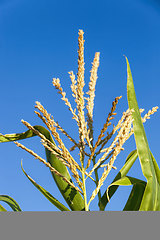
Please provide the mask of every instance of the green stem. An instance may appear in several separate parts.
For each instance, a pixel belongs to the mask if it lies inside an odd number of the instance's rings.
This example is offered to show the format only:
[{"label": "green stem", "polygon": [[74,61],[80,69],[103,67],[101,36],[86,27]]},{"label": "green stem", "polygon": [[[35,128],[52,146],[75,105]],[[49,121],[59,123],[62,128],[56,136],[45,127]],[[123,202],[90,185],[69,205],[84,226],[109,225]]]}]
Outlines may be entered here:
[{"label": "green stem", "polygon": [[[99,179],[98,175],[98,171],[97,170],[99,169],[95,169],[94,171],[96,180],[95,182],[96,184],[96,188],[98,185]],[[99,190],[98,195],[99,201],[100,203],[101,197],[101,191]],[[92,160],[93,161],[93,165],[95,165],[95,157],[96,159],[95,155]],[[101,210],[101,208],[99,205],[99,210]]]},{"label": "green stem", "polygon": [[87,202],[87,196],[86,192],[85,179],[85,175],[84,171],[85,173],[85,169],[83,169],[82,174],[83,190],[84,200],[85,207],[85,211],[89,211],[89,208]]},{"label": "green stem", "polygon": [[85,207],[85,211],[89,211],[89,208],[87,202],[86,186],[85,183],[85,175],[84,160],[84,152],[81,152],[80,150],[80,156],[81,166],[82,172],[81,170],[82,176],[83,190],[84,203]]}]

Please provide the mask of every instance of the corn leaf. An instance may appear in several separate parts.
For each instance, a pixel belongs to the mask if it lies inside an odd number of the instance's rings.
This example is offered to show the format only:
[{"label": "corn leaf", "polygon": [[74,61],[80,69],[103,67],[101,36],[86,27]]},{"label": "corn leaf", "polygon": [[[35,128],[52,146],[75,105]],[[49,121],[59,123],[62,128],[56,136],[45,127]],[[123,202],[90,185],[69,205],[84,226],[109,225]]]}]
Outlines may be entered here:
[{"label": "corn leaf", "polygon": [[[112,183],[113,183],[118,180],[124,177],[128,172],[134,163],[138,156],[137,151],[138,150],[135,150],[131,152],[128,156],[124,165],[114,179]],[[105,208],[108,202],[108,197],[107,199],[106,190],[102,197],[99,203],[100,210],[103,211],[104,211]],[[108,193],[109,199],[111,199],[111,198],[114,194],[118,188],[118,185],[113,185],[111,184],[109,188]]]},{"label": "corn leaf", "polygon": [[33,180],[25,171],[23,168],[22,163],[21,161],[21,167],[23,172],[26,176],[33,184],[48,200],[60,210],[63,211],[71,211],[61,203],[55,198],[47,191]]},{"label": "corn leaf", "polygon": [[[84,209],[84,201],[81,195],[76,189],[72,187],[67,183],[60,177],[51,172],[52,175],[60,191],[71,210],[76,211],[83,211]],[[45,147],[47,161],[58,171],[70,181],[72,181],[69,173],[65,165],[58,159],[47,149]],[[0,142],[6,142],[15,141],[32,137],[37,135],[31,130],[27,131],[22,133],[16,134],[12,134],[0,135]],[[53,143],[55,144],[51,135],[47,129],[41,126],[35,126],[33,127],[37,130]]]},{"label": "corn leaf", "polygon": [[[9,196],[5,195],[0,195],[0,201],[2,201],[6,203],[11,207],[13,211],[21,211],[21,209],[15,200]],[[4,211],[7,209],[4,209],[1,205],[0,211]]]},{"label": "corn leaf", "polygon": [[124,211],[139,211],[143,196],[146,185],[146,183],[145,181],[142,185],[142,183],[138,184],[134,184],[132,188],[132,190],[125,206],[123,210]]},{"label": "corn leaf", "polygon": [[141,117],[136,97],[133,81],[129,63],[127,58],[126,57],[127,67],[127,92],[128,102],[129,108],[134,110],[133,114],[132,112],[134,134],[137,150],[143,174],[147,180],[147,184],[144,192],[140,208],[140,211],[159,211],[160,209],[160,203],[159,199],[160,193],[160,170],[153,156],[150,152],[150,151],[147,139]]},{"label": "corn leaf", "polygon": [[4,211],[2,212],[4,212],[8,211],[1,205],[0,206],[0,212]]},{"label": "corn leaf", "polygon": [[139,179],[127,176],[125,176],[114,182],[108,187],[107,192],[111,187],[116,186],[126,186],[133,185],[133,187],[129,197],[125,206],[123,210],[126,211],[138,211],[140,207],[143,196],[144,191],[146,186],[146,182]]}]

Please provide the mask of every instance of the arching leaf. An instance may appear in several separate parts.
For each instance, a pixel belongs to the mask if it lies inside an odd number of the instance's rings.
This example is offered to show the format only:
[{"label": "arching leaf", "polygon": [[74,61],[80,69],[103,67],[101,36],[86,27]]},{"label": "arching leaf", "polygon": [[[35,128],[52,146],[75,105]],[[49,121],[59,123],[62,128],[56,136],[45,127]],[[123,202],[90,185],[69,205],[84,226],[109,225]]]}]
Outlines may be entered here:
[{"label": "arching leaf", "polygon": [[[11,207],[13,211],[21,211],[21,209],[18,204],[14,199],[9,196],[5,195],[0,195],[0,201],[2,201],[6,203]],[[1,212],[2,210],[5,211],[3,207],[1,205]]]},{"label": "arching leaf", "polygon": [[[83,211],[84,209],[84,201],[81,195],[76,189],[72,187],[67,183],[60,177],[51,172],[52,175],[60,191],[71,210],[76,211]],[[52,154],[49,150],[45,148],[47,160],[51,165],[53,167],[58,171],[70,181],[72,181],[69,173],[66,167],[60,160],[56,158],[54,154]],[[12,134],[0,135],[0,142],[6,142],[15,141],[32,137],[37,135],[31,130],[28,130],[28,131],[21,133],[16,134]],[[41,126],[36,126],[33,127],[37,130],[53,143],[55,144],[49,131],[45,128]]]},{"label": "arching leaf", "polygon": [[33,180],[25,171],[23,168],[22,163],[21,161],[21,166],[22,170],[26,176],[32,183],[45,197],[54,205],[60,210],[63,211],[71,211],[67,208],[55,198],[47,191]]},{"label": "arching leaf", "polygon": [[4,211],[2,212],[4,212],[8,211],[1,205],[0,206],[0,212]]},{"label": "arching leaf", "polygon": [[[138,156],[137,151],[135,150],[131,152],[128,156],[124,165],[120,171],[119,172],[114,179],[112,183],[124,177],[128,172],[134,163]],[[108,202],[108,197],[107,199],[106,190],[102,197],[100,202],[99,203],[99,204],[101,211],[105,211],[104,210]],[[118,188],[118,185],[110,185],[109,192],[108,190],[109,199],[111,199],[111,198],[114,194]]]},{"label": "arching leaf", "polygon": [[109,187],[108,186],[107,193],[111,187],[116,186],[128,186],[133,185],[133,187],[129,197],[126,204],[124,208],[124,211],[137,211],[141,208],[140,207],[142,200],[144,192],[146,186],[146,182],[139,179],[127,176],[121,178],[116,181],[114,181]]}]

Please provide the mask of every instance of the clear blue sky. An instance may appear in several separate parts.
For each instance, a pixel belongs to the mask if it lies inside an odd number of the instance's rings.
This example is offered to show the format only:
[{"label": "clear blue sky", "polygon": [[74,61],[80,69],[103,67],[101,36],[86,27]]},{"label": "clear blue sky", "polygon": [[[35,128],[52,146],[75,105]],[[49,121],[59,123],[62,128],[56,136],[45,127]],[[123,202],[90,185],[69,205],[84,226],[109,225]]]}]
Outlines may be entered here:
[{"label": "clear blue sky", "polygon": [[[103,0],[76,1],[70,0],[66,1],[54,0],[0,0],[0,65],[1,97],[0,106],[1,110],[0,127],[0,133],[9,133],[22,132],[26,129],[21,122],[21,118],[35,125],[41,125],[41,122],[34,113],[35,101],[39,100],[61,125],[72,134],[77,136],[77,130],[66,107],[52,85],[52,77],[60,77],[64,90],[69,91],[70,86],[69,71],[77,72],[77,41],[79,28],[84,30],[85,46],[85,71],[86,91],[89,79],[89,73],[95,52],[100,51],[100,63],[96,93],[94,117],[95,138],[97,136],[111,107],[112,102],[116,96],[123,96],[117,108],[117,120],[127,108],[126,81],[126,65],[124,55],[128,57],[131,67],[139,106],[148,110],[155,106],[160,106],[160,99],[159,95],[160,85],[160,1],[124,0]],[[2,143],[0,147],[1,168],[0,181],[0,193],[12,196],[24,211],[53,211],[57,210],[29,181],[22,172],[20,164],[22,158],[24,168],[31,177],[62,202],[65,203],[58,191],[49,171],[44,165],[22,150],[17,148],[14,143]],[[145,128],[150,148],[160,166],[160,145],[159,137],[160,133],[159,122],[160,115],[159,111],[145,124]],[[122,210],[131,189],[130,187],[120,187],[105,210]],[[135,149],[134,137],[124,145],[125,151],[119,155],[115,164],[119,170],[123,165],[126,158],[130,151]],[[38,137],[22,141],[26,146],[31,148],[45,158],[44,150],[41,146]],[[143,179],[138,160],[129,175]],[[117,172],[113,171],[104,185],[103,191],[110,184]],[[97,210],[96,199],[91,205],[91,210]],[[7,208],[7,204],[2,205]]]}]

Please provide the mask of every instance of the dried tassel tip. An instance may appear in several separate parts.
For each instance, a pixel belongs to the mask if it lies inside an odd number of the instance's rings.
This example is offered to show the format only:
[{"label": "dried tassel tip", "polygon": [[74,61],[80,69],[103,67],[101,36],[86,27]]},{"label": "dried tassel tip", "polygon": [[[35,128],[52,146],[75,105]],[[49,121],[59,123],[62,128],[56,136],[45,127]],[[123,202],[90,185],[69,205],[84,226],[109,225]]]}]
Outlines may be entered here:
[{"label": "dried tassel tip", "polygon": [[75,119],[78,123],[78,118],[76,114],[71,105],[71,104],[66,96],[66,92],[64,92],[62,86],[61,88],[60,79],[58,78],[53,78],[53,81],[52,82],[54,86],[58,91],[59,89],[58,93],[61,94],[62,98],[62,99],[68,107],[69,111],[71,111],[72,115],[73,115],[73,119]]}]

